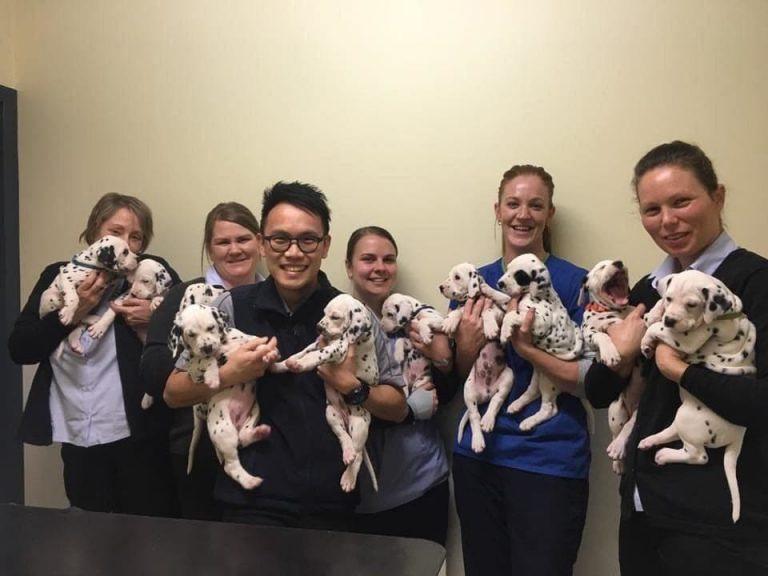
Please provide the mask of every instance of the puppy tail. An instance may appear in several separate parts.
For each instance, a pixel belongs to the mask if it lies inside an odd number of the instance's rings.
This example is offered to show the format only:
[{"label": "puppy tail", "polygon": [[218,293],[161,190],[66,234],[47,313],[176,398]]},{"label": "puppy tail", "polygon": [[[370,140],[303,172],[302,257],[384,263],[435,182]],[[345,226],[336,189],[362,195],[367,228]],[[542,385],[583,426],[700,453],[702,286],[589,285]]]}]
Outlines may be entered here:
[{"label": "puppy tail", "polygon": [[372,486],[375,492],[378,492],[378,483],[377,479],[368,451],[364,447],[363,453],[363,457],[366,468],[370,476]]},{"label": "puppy tail", "polygon": [[192,437],[190,443],[188,455],[187,472],[188,476],[191,473],[193,465],[195,451],[200,439],[202,423],[201,419],[197,415],[195,410],[193,407],[193,419],[194,421]]},{"label": "puppy tail", "polygon": [[458,428],[457,442],[461,442],[463,436],[464,430],[468,421],[469,415],[469,411],[466,409],[460,421]]},{"label": "puppy tail", "polygon": [[732,519],[735,524],[740,516],[740,495],[738,486],[736,473],[737,467],[737,461],[740,454],[746,429],[742,427],[735,441],[726,447],[723,460],[725,473],[727,482],[731,496],[732,504]]},{"label": "puppy tail", "polygon": [[585,411],[586,420],[588,433],[593,436],[595,432],[595,421],[594,412],[590,403],[586,399],[582,398],[580,400]]}]

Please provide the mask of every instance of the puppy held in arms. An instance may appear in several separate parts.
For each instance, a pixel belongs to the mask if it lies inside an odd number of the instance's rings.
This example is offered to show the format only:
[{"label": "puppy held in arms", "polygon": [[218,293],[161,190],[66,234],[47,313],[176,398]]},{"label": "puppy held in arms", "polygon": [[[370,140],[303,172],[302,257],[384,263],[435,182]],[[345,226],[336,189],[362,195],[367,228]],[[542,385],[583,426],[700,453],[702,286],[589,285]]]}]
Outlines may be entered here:
[{"label": "puppy held in arms", "polygon": [[[755,327],[742,311],[742,301],[716,278],[693,269],[663,278],[658,284],[660,300],[645,317],[649,327],[641,343],[641,352],[650,359],[660,341],[683,354],[683,360],[690,364],[699,364],[715,372],[732,375],[748,375],[756,373],[754,348],[756,339]],[[681,449],[661,448],[655,454],[656,464],[681,463],[703,465],[710,461],[705,448],[725,448],[723,459],[724,470],[732,501],[732,518],[734,523],[740,518],[740,496],[737,479],[737,463],[747,428],[733,424],[717,414],[684,388],[679,386],[681,404],[671,425],[664,430],[641,440],[638,447],[645,450],[678,440],[683,442]]]},{"label": "puppy held in arms", "polygon": [[441,331],[444,319],[434,308],[406,295],[395,293],[389,296],[383,303],[381,324],[382,330],[392,337],[397,337],[395,344],[395,359],[400,366],[407,385],[406,393],[409,394],[418,389],[429,390],[434,390],[431,372],[431,361],[417,350],[408,336],[409,327],[413,326],[418,331],[418,336],[424,344],[431,344],[434,333]]},{"label": "puppy held in arms", "polygon": [[70,262],[62,266],[59,273],[54,279],[51,284],[41,295],[39,313],[41,318],[53,311],[58,310],[59,318],[63,325],[71,325],[73,319],[79,305],[79,298],[77,289],[89,275],[95,271],[106,271],[114,275],[126,275],[136,269],[138,264],[138,256],[131,251],[125,241],[115,236],[108,235],[101,238],[82,251],[75,255]]},{"label": "puppy held in arms", "polygon": [[[114,300],[115,304],[121,304],[128,298],[132,298],[150,301],[150,308],[153,312],[162,302],[172,283],[171,275],[161,263],[150,258],[144,258],[138,264],[137,268],[132,272],[128,274],[128,279],[131,284],[130,288]],[[100,316],[90,315],[83,319],[81,326],[70,334],[68,339],[71,349],[81,355],[83,351],[80,342],[80,337],[86,325],[88,334],[94,339],[100,339],[112,324],[117,316],[113,308],[109,308]],[[146,329],[135,332],[143,343],[146,339]]]},{"label": "puppy held in arms", "polygon": [[[608,328],[626,318],[635,307],[629,305],[629,280],[627,267],[619,260],[604,260],[597,263],[585,277],[580,298],[582,304],[588,299],[581,328],[586,352],[595,352],[599,362],[611,367],[618,365],[621,359],[620,355],[607,332]],[[634,427],[635,419],[635,412],[645,386],[637,363],[632,370],[629,385],[609,407],[608,412],[609,423],[612,439],[606,450],[612,461],[612,469],[617,475],[622,473],[627,441]]]},{"label": "puppy held in arms", "polygon": [[[226,473],[247,490],[258,487],[264,480],[249,473],[241,464],[238,453],[238,445],[244,447],[267,437],[271,431],[268,425],[258,425],[260,411],[256,396],[256,381],[221,389],[208,402],[194,405],[194,428],[189,450],[188,473],[192,470],[195,449],[200,438],[202,423],[206,422],[210,439]],[[227,356],[246,343],[254,342],[265,349],[264,362],[277,360],[277,351],[267,349],[268,339],[249,335],[228,326],[226,314],[214,307],[192,303],[177,313],[168,343],[175,358],[185,349],[189,356],[187,371],[192,381],[206,385],[214,390],[219,388],[218,367],[227,361]]]},{"label": "puppy held in arms", "polygon": [[[507,312],[503,320],[501,330],[501,342],[507,342],[511,336],[513,328],[521,326],[529,311],[534,311],[534,320],[531,329],[534,345],[559,359],[571,361],[580,358],[583,346],[581,330],[571,319],[566,309],[553,287],[548,270],[543,262],[533,254],[524,254],[513,259],[507,266],[507,270],[497,283],[500,289],[511,297],[519,299],[517,309]],[[541,405],[536,413],[524,419],[520,424],[520,430],[526,431],[558,415],[557,398],[560,393],[559,385],[535,368],[527,390],[509,405],[507,412],[511,414],[516,413],[541,396]],[[591,416],[591,410],[582,399],[589,422]]]},{"label": "puppy held in arms", "polygon": [[[297,373],[310,371],[325,363],[339,363],[345,360],[350,343],[355,345],[356,378],[370,386],[378,384],[379,373],[374,342],[370,313],[364,304],[347,294],[341,294],[332,299],[324,308],[324,316],[318,323],[319,338],[303,350],[270,368],[274,372],[292,372]],[[360,405],[347,404],[336,389],[326,384],[326,420],[341,444],[343,462],[347,466],[340,479],[342,491],[351,492],[355,488],[359,471],[364,461],[371,478],[374,490],[378,490],[377,480],[365,446],[371,419],[370,413]]]},{"label": "puppy held in arms", "polygon": [[[493,431],[498,413],[513,386],[514,376],[512,369],[507,366],[503,348],[498,339],[499,327],[509,297],[487,285],[474,266],[468,263],[461,263],[452,268],[447,279],[439,286],[440,292],[447,298],[457,302],[461,305],[449,313],[443,324],[443,332],[452,337],[458,328],[463,314],[463,307],[470,301],[478,305],[481,296],[491,299],[494,304],[482,314],[484,333],[487,341],[480,351],[465,382],[463,392],[466,410],[458,426],[458,441],[461,442],[466,424],[470,424],[472,450],[476,453],[482,453],[486,447],[483,434]],[[479,406],[486,402],[488,406],[481,418]]]}]

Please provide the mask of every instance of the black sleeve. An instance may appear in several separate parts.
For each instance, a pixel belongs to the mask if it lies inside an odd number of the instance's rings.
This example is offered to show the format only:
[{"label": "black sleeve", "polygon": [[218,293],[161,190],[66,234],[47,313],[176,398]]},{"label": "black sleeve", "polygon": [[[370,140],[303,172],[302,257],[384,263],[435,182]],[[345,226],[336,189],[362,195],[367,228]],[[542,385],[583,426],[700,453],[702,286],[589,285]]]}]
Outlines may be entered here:
[{"label": "black sleeve", "polygon": [[191,283],[183,283],[175,286],[170,290],[159,307],[153,313],[149,323],[146,341],[141,360],[141,377],[144,383],[145,392],[156,399],[162,399],[164,388],[167,380],[174,368],[174,360],[168,345],[168,340],[175,316],[186,288]]},{"label": "black sleeve", "polygon": [[59,320],[58,312],[54,311],[41,318],[39,316],[40,299],[42,294],[56,277],[63,262],[49,266],[43,271],[14,325],[8,340],[8,346],[11,358],[16,364],[35,364],[47,359],[55,350],[63,339],[73,330],[75,326],[65,326]]},{"label": "black sleeve", "polygon": [[433,366],[431,369],[433,382],[434,382],[439,404],[442,405],[448,404],[454,397],[459,386],[459,376],[454,368],[446,374]]},{"label": "black sleeve", "polygon": [[751,275],[740,294],[743,304],[743,309],[749,319],[755,324],[756,330],[755,354],[757,371],[756,376],[723,375],[693,364],[686,370],[681,380],[681,385],[717,413],[734,424],[749,427],[768,429],[768,353],[768,274],[768,269],[762,268]]}]

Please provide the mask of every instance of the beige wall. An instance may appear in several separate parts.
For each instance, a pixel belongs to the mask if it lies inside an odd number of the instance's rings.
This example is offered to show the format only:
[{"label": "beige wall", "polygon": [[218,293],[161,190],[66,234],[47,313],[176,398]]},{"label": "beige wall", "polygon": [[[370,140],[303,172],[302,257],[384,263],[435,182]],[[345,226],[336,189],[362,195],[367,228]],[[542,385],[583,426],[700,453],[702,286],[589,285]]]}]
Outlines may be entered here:
[{"label": "beige wall", "polygon": [[[768,161],[768,68],[768,3],[761,0],[724,2],[488,1],[303,2],[249,1],[20,2],[0,1],[0,49],[15,33],[15,59],[0,51],[0,80],[14,78],[20,91],[22,292],[27,294],[45,263],[70,255],[93,200],[108,190],[135,194],[148,201],[156,214],[157,234],[152,251],[168,257],[186,278],[198,272],[203,214],[217,201],[235,198],[257,209],[262,188],[279,179],[299,179],[318,184],[330,196],[334,241],[326,270],[340,287],[347,287],[341,259],[346,236],[357,226],[374,222],[390,228],[401,245],[402,289],[442,307],[435,287],[451,265],[463,259],[482,264],[498,256],[491,208],[500,174],[514,162],[542,163],[555,175],[558,212],[555,235],[558,253],[584,266],[604,257],[622,257],[637,278],[661,257],[638,224],[628,182],[633,164],[650,146],[676,137],[696,141],[710,154],[728,187],[726,219],[738,243],[767,254],[761,184]],[[595,455],[590,511],[578,574],[615,574],[616,483],[602,454],[607,434],[602,423],[593,443]],[[55,450],[41,450],[28,460],[28,494],[31,503],[63,502]],[[15,27],[2,18],[15,10]]]},{"label": "beige wall", "polygon": [[0,85],[13,88],[16,88],[15,57],[16,38],[15,29],[16,23],[15,10],[16,0],[0,0]]}]

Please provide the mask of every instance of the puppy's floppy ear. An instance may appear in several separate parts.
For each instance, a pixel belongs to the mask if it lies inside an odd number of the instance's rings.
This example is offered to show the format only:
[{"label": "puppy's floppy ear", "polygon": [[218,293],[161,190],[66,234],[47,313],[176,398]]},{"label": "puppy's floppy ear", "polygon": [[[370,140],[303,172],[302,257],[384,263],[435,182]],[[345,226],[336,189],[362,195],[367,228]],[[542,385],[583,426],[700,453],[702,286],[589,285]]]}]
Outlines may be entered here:
[{"label": "puppy's floppy ear", "polygon": [[671,274],[666,276],[657,282],[657,291],[662,298],[665,296],[666,291],[674,278],[676,274]]},{"label": "puppy's floppy ear", "polygon": [[584,306],[588,303],[589,299],[589,293],[587,284],[588,284],[589,277],[587,274],[582,280],[577,303],[580,306]]},{"label": "puppy's floppy ear", "polygon": [[480,294],[480,288],[483,281],[482,277],[479,274],[476,269],[472,269],[469,273],[468,290],[468,298],[472,299],[478,297]]},{"label": "puppy's floppy ear", "polygon": [[719,280],[712,278],[712,285],[701,288],[702,294],[705,298],[703,317],[704,322],[708,324],[712,322],[721,316],[728,313],[739,313],[742,309],[742,303],[739,297],[734,294]]},{"label": "puppy's floppy ear", "polygon": [[178,311],[175,316],[173,325],[170,332],[168,340],[168,345],[174,359],[175,361],[184,349],[183,336],[183,327],[181,323],[181,315]]}]

